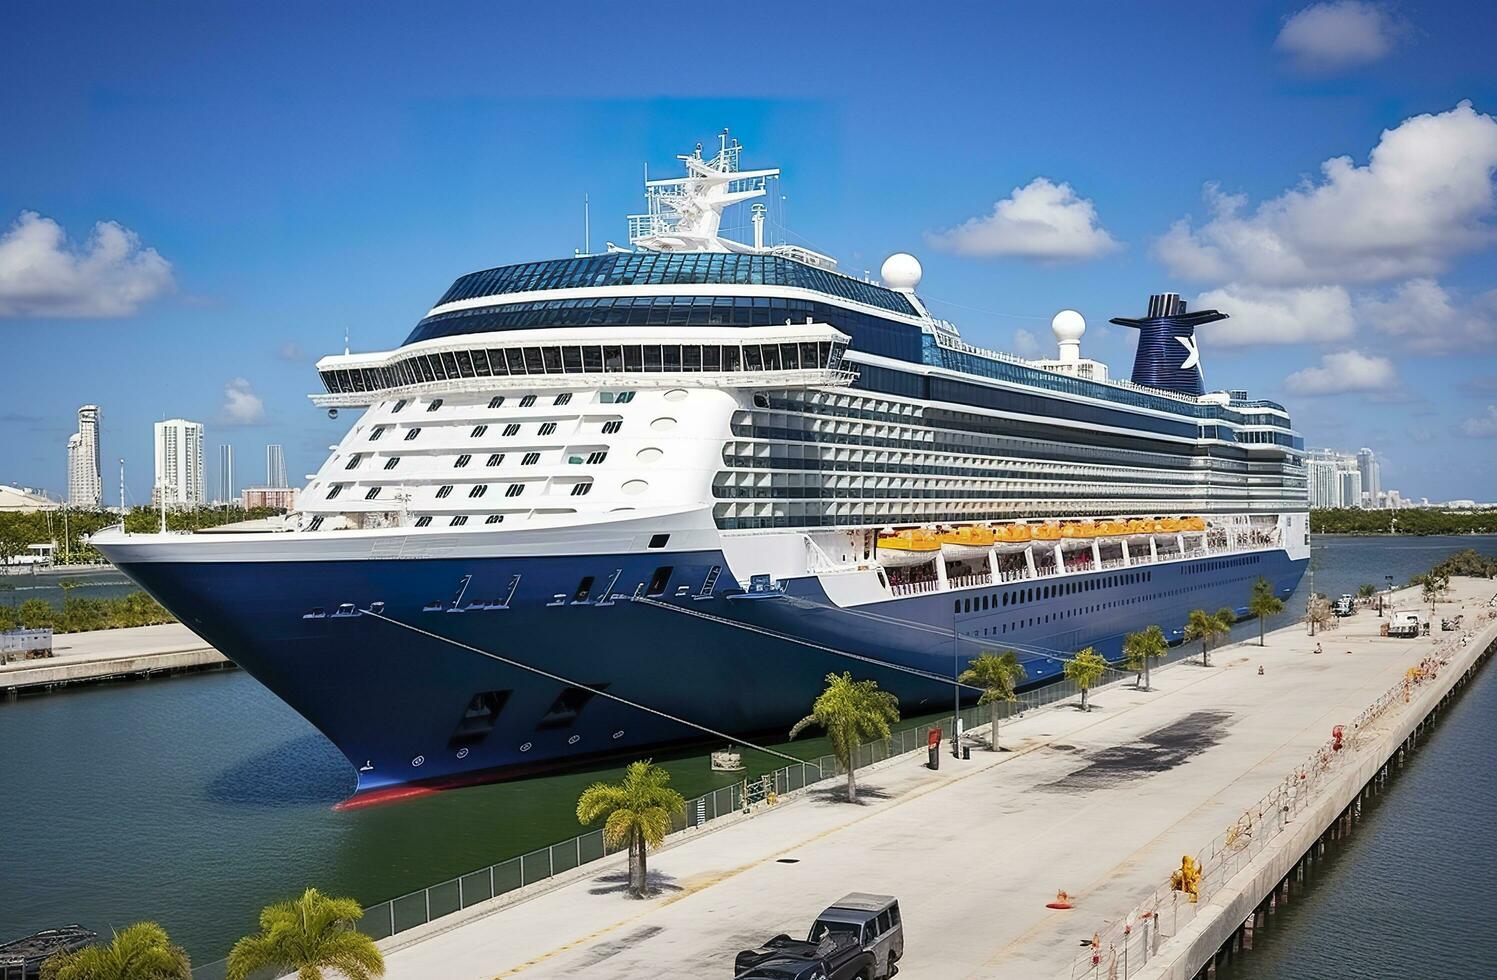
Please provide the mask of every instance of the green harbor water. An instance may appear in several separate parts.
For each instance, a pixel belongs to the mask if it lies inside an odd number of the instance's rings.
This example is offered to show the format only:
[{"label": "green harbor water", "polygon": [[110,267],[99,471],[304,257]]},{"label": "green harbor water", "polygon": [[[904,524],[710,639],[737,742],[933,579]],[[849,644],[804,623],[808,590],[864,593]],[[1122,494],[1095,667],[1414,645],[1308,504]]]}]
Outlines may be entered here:
[{"label": "green harbor water", "polygon": [[[0,704],[0,941],[74,921],[101,932],[145,918],[158,920],[202,963],[222,957],[234,939],[252,929],[259,907],[312,885],[372,904],[578,834],[573,812],[578,793],[593,780],[617,778],[615,767],[459,790],[385,806],[339,811],[332,809],[354,786],[350,766],[324,738],[253,679],[238,671],[81,689]],[[1393,575],[1398,583],[1464,546],[1497,555],[1497,538],[1386,538],[1329,536],[1316,538],[1315,589],[1334,595]],[[738,778],[710,772],[704,750],[661,757],[688,799]],[[1453,774],[1451,783],[1424,794],[1389,795],[1386,808],[1406,810],[1405,820],[1416,826],[1432,800],[1457,800],[1471,788]],[[1347,886],[1379,890],[1395,887],[1444,899],[1449,885],[1410,865],[1397,874]],[[1497,714],[1472,712],[1461,722],[1480,746],[1497,742]],[[778,746],[809,758],[827,751],[821,738]],[[751,774],[783,765],[782,760],[746,751]],[[90,573],[88,588],[128,588],[105,573]],[[1303,584],[1280,623],[1303,611],[1307,586]],[[1283,928],[1283,943],[1312,941]],[[0,602],[21,602],[14,592]]]}]

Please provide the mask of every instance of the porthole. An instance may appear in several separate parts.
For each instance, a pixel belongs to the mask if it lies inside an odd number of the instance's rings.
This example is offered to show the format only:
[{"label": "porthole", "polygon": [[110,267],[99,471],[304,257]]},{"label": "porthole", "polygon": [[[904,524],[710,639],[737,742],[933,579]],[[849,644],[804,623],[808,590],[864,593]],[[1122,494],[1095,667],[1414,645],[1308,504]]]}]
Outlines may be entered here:
[{"label": "porthole", "polygon": [[671,389],[664,394],[664,399],[673,402],[678,402],[686,399],[688,395],[687,391],[683,389]]},{"label": "porthole", "polygon": [[670,417],[661,417],[653,420],[650,424],[651,430],[660,432],[672,430],[677,424],[677,420]]},{"label": "porthole", "polygon": [[636,454],[637,458],[643,462],[653,462],[659,459],[663,456],[663,451],[655,447],[647,447],[639,450]]},{"label": "porthole", "polygon": [[646,491],[649,485],[646,480],[634,479],[625,482],[621,488],[623,493],[627,495],[638,495]]}]

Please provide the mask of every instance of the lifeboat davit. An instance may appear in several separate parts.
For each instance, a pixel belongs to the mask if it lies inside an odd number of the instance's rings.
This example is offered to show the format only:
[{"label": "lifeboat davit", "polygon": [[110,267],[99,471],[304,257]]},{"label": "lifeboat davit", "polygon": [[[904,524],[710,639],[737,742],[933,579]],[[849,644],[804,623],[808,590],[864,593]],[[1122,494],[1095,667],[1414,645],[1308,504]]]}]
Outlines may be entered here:
[{"label": "lifeboat davit", "polygon": [[1015,553],[1025,550],[1030,544],[1032,539],[1031,528],[1024,524],[1006,524],[993,527],[994,541],[993,549],[999,553]]},{"label": "lifeboat davit", "polygon": [[937,535],[943,556],[954,560],[986,557],[995,544],[996,536],[990,528],[979,526],[960,526]]},{"label": "lifeboat davit", "polygon": [[877,558],[880,564],[889,567],[898,567],[918,565],[928,563],[940,554],[943,545],[935,534],[927,530],[915,529],[880,535],[877,542]]}]

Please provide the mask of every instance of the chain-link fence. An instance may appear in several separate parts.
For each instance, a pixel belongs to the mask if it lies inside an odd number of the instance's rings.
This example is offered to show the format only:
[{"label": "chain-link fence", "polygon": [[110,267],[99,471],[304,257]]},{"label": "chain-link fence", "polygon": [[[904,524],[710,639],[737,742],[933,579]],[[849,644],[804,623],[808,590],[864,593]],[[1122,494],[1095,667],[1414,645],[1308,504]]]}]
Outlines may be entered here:
[{"label": "chain-link fence", "polygon": [[1165,881],[1123,918],[1097,932],[1087,950],[1076,957],[1071,970],[1072,980],[1094,980],[1102,977],[1125,980],[1157,953],[1161,942],[1179,934],[1219,890],[1266,849],[1295,817],[1317,802],[1320,795],[1353,760],[1358,737],[1395,705],[1406,703],[1417,687],[1434,678],[1463,645],[1458,639],[1443,642],[1419,665],[1341,730],[1340,738],[1333,736],[1192,858],[1199,873],[1195,902],[1180,886],[1184,880]]}]

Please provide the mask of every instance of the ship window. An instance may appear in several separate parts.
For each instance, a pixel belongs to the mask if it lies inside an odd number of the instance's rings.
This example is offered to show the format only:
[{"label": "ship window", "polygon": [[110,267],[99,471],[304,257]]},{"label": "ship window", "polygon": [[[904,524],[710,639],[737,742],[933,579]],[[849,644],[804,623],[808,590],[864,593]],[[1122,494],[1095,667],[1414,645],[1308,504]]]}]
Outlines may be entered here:
[{"label": "ship window", "polygon": [[407,404],[407,399],[399,399],[392,408],[391,414],[399,413]]},{"label": "ship window", "polygon": [[556,406],[566,405],[571,401],[572,395],[571,393],[561,393],[556,396],[553,403]]},{"label": "ship window", "polygon": [[450,520],[449,526],[461,526],[466,524],[467,520],[467,516],[463,515],[455,516]]},{"label": "ship window", "polygon": [[490,525],[500,523],[504,520],[504,515],[496,514],[492,514],[487,517],[485,523]]},{"label": "ship window", "polygon": [[349,459],[345,467],[346,470],[352,470],[356,468],[362,460],[362,455],[355,452]]},{"label": "ship window", "polygon": [[467,466],[471,460],[471,454],[461,454],[456,460],[454,464],[455,468],[462,468]]},{"label": "ship window", "polygon": [[557,423],[553,422],[548,422],[542,424],[539,428],[538,435],[545,436],[554,434],[557,428]]},{"label": "ship window", "polygon": [[489,426],[482,424],[476,426],[471,430],[470,437],[473,438],[481,438],[487,431]]},{"label": "ship window", "polygon": [[624,360],[623,347],[610,345],[602,347],[605,372],[616,373],[624,370]]},{"label": "ship window", "polygon": [[671,536],[667,533],[665,534],[654,534],[650,539],[648,545],[649,549],[657,549],[666,547]]},{"label": "ship window", "polygon": [[377,441],[389,427],[381,425],[373,428],[370,435],[370,441]]},{"label": "ship window", "polygon": [[386,460],[384,467],[385,470],[392,470],[397,466],[400,460],[400,457],[391,457]]},{"label": "ship window", "polygon": [[488,409],[496,409],[502,406],[505,400],[503,395],[493,396],[488,405]]},{"label": "ship window", "polygon": [[405,441],[412,441],[418,437],[421,431],[421,430],[418,426],[407,431],[405,438]]},{"label": "ship window", "polygon": [[454,489],[454,485],[444,485],[439,487],[435,495],[437,499],[443,499],[449,496]]},{"label": "ship window", "polygon": [[634,373],[642,371],[642,357],[640,345],[626,345],[622,349],[625,372]]},{"label": "ship window", "polygon": [[415,527],[427,527],[431,522],[433,518],[429,515],[423,515],[418,518],[415,523]]},{"label": "ship window", "polygon": [[379,495],[381,488],[377,486],[369,489],[366,494],[366,500],[375,500]]},{"label": "ship window", "polygon": [[335,499],[340,495],[346,484],[334,484],[329,491],[326,498],[330,500]]},{"label": "ship window", "polygon": [[322,525],[324,520],[324,516],[319,516],[312,519],[312,520],[308,525],[307,530],[312,531],[318,531]]},{"label": "ship window", "polygon": [[592,483],[588,482],[574,484],[569,495],[576,496],[588,495],[592,487]]},{"label": "ship window", "polygon": [[484,496],[488,489],[488,485],[475,485],[470,489],[469,496],[471,498],[478,498]]},{"label": "ship window", "polygon": [[512,694],[510,690],[479,692],[471,698],[449,740],[448,745],[449,749],[469,748],[482,743],[493,730],[500,714]]},{"label": "ship window", "polygon": [[656,596],[664,594],[668,586],[673,570],[673,566],[662,566],[655,570],[645,593],[650,596]]},{"label": "ship window", "polygon": [[612,420],[605,423],[602,430],[603,434],[614,434],[620,431],[622,424],[622,420]]},{"label": "ship window", "polygon": [[515,483],[507,487],[505,495],[507,497],[519,497],[524,491],[524,484]]},{"label": "ship window", "polygon": [[502,434],[506,437],[511,437],[518,434],[520,430],[520,423],[510,423],[505,426]]},{"label": "ship window", "polygon": [[583,371],[587,373],[601,373],[603,366],[601,347],[597,346],[586,346],[581,349],[582,357]]},{"label": "ship window", "polygon": [[441,408],[444,399],[438,398],[430,402],[427,408],[427,412],[434,412]]},{"label": "ship window", "polygon": [[587,464],[599,464],[605,461],[608,454],[606,450],[591,452],[587,458]]},{"label": "ship window", "polygon": [[585,576],[579,582],[573,597],[572,601],[576,603],[582,603],[587,601],[595,580],[594,576]]},{"label": "ship window", "polygon": [[540,452],[528,452],[523,455],[521,466],[522,465],[528,466],[537,464],[540,459]]},{"label": "ship window", "polygon": [[505,457],[505,454],[501,453],[490,454],[486,463],[486,466],[491,467],[497,467],[502,463]]},{"label": "ship window", "polygon": [[522,397],[519,403],[519,407],[530,407],[534,405],[537,397],[533,394],[529,394]]},{"label": "ship window", "polygon": [[582,710],[595,696],[597,692],[607,689],[608,684],[595,684],[592,688],[568,687],[562,690],[546,714],[537,725],[538,730],[565,728],[573,724]]},{"label": "ship window", "polygon": [[581,353],[580,348],[575,346],[569,346],[561,348],[563,364],[566,373],[582,373]]}]

